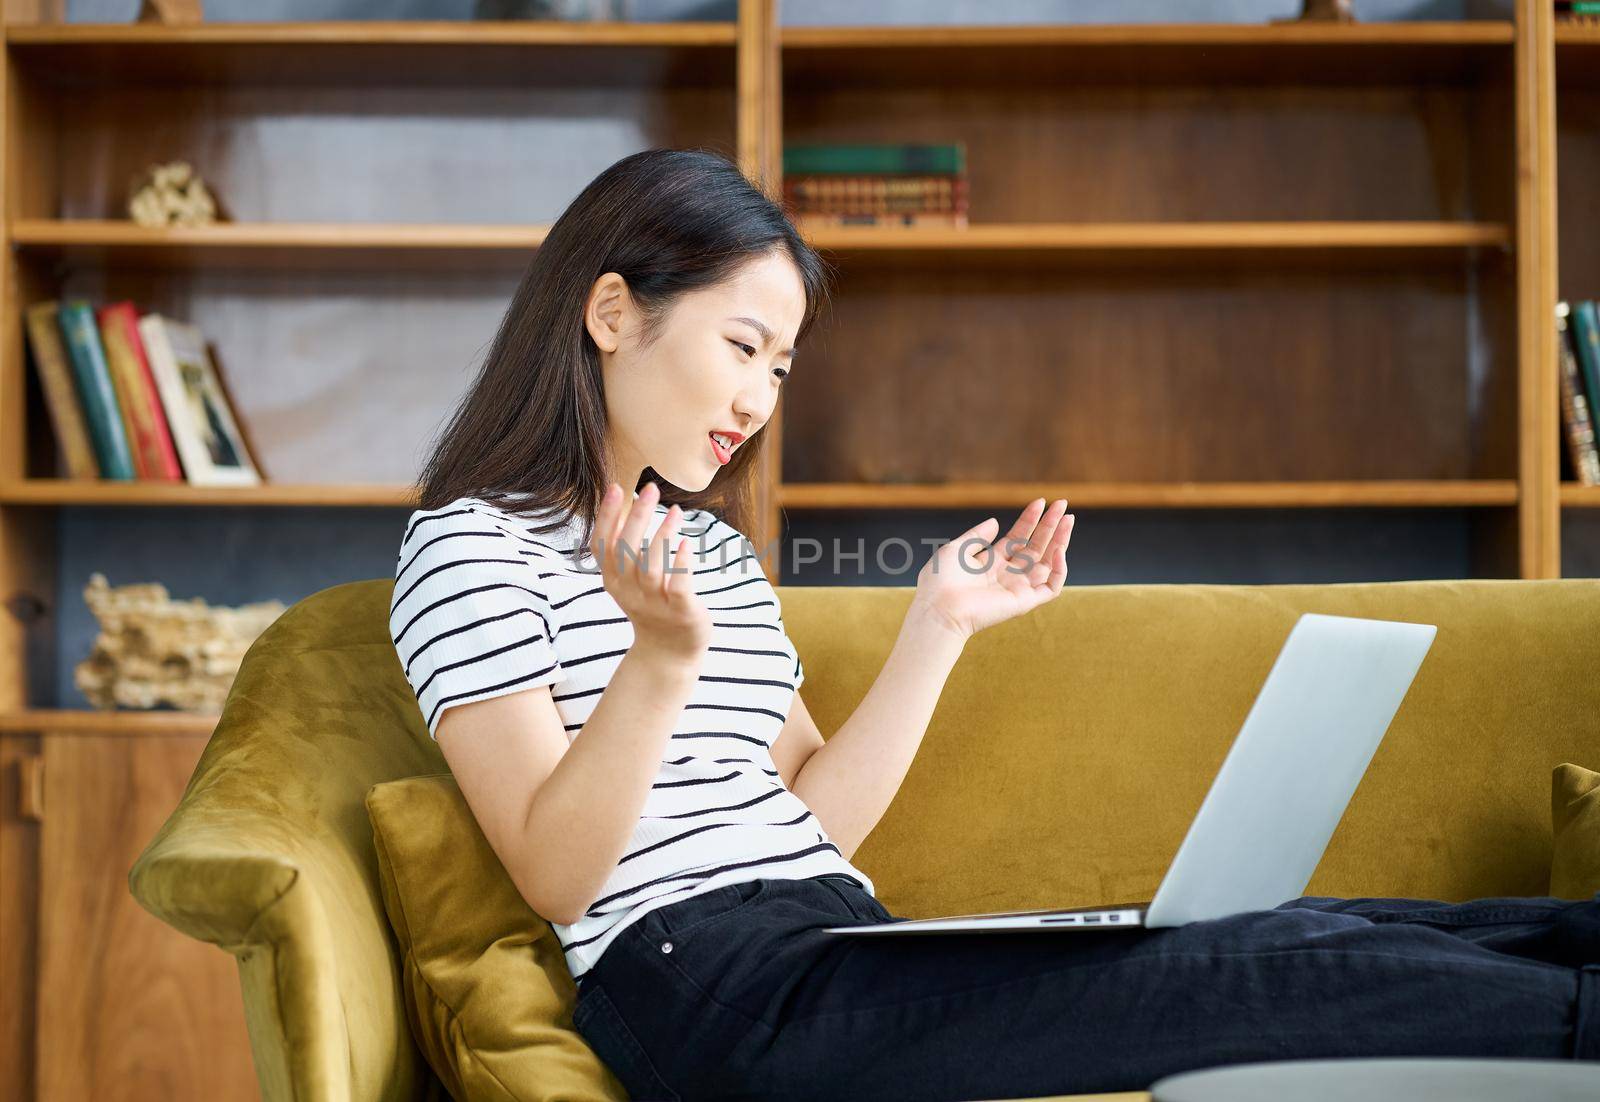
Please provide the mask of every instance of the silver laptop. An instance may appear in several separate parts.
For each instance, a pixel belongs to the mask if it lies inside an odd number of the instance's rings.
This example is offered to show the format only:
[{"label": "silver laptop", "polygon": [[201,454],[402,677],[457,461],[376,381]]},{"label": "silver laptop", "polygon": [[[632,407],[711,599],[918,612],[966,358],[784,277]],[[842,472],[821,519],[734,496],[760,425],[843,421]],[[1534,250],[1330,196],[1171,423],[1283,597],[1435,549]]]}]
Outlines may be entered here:
[{"label": "silver laptop", "polygon": [[1254,910],[1267,910],[1302,896],[1349,801],[1408,690],[1437,632],[1434,625],[1306,613],[1294,625],[1152,900],[1081,908],[993,912],[824,928],[831,933],[873,936],[962,932],[1106,929],[1174,926]]}]

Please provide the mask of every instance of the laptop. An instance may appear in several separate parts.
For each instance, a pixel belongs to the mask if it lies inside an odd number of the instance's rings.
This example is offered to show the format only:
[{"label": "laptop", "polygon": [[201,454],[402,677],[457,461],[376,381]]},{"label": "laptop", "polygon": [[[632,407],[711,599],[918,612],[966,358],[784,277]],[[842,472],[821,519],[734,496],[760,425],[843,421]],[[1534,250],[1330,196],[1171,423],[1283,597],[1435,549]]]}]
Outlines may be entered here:
[{"label": "laptop", "polygon": [[824,928],[830,933],[863,936],[1170,927],[1255,910],[1268,910],[1303,895],[1335,829],[1435,637],[1435,625],[1306,613],[1295,623],[1152,900],[1072,908],[992,912]]}]

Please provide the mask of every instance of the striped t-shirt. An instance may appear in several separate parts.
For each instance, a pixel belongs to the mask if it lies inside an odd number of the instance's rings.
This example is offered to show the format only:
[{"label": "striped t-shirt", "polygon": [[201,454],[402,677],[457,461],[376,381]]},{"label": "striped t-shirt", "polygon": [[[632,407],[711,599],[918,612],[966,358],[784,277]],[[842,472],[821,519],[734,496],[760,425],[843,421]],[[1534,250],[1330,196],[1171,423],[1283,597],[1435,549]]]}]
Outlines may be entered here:
[{"label": "striped t-shirt", "polygon": [[[784,785],[770,755],[805,671],[783,625],[780,604],[748,539],[707,510],[687,510],[677,533],[690,544],[690,576],[715,625],[697,682],[676,723],[626,851],[579,922],[553,925],[574,979],[581,979],[621,930],[651,910],[725,885],[760,878],[846,877],[873,894],[873,882],[845,858],[804,803]],[[569,741],[577,738],[634,637],[631,621],[604,588],[597,561],[587,547],[575,554],[582,522],[575,516],[552,535],[532,532],[554,516],[544,511],[511,512],[471,496],[437,509],[413,511],[402,539],[390,612],[391,636],[430,733],[436,737],[441,714],[451,706],[549,684]],[[653,537],[668,509],[658,504],[644,534]]]}]

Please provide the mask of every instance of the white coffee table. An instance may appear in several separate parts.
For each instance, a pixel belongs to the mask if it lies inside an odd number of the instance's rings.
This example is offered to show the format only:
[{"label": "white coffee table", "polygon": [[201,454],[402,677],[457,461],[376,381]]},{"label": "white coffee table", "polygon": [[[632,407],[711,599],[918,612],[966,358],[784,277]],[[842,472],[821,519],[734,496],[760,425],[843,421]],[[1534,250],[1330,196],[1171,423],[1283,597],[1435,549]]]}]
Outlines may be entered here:
[{"label": "white coffee table", "polygon": [[1149,1089],[1154,1102],[1389,1102],[1519,1102],[1536,1099],[1540,1102],[1597,1102],[1600,1098],[1600,1061],[1452,1058],[1352,1058],[1287,1060],[1239,1064],[1179,1073],[1156,1081]]}]

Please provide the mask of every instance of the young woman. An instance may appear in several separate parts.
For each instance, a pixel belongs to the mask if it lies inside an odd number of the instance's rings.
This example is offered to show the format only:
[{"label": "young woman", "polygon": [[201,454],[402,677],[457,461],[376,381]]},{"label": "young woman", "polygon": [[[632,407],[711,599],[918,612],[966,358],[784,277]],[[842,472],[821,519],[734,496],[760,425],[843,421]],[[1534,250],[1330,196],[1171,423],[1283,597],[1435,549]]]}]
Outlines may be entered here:
[{"label": "young woman", "polygon": [[1292,1057],[1456,1054],[1600,1058],[1600,903],[1541,898],[1468,901],[1303,898],[1269,911],[1157,930],[872,939],[825,934],[821,927],[895,919],[850,857],[887,808],[913,759],[945,680],[971,635],[1061,594],[1073,521],[1063,501],[1034,500],[1001,535],[993,517],[942,546],[922,569],[900,633],[870,692],[825,746],[797,691],[804,675],[758,553],[743,536],[748,486],[784,383],[827,295],[828,270],[778,209],[721,156],[654,149],[624,158],[595,178],[554,225],[519,285],[481,372],[434,450],[399,553],[390,630],[424,716],[482,829],[530,906],[552,922],[578,986],[575,1026],[636,1099],[952,1099],[1142,1089],[1164,1074],[1222,1063]]}]

